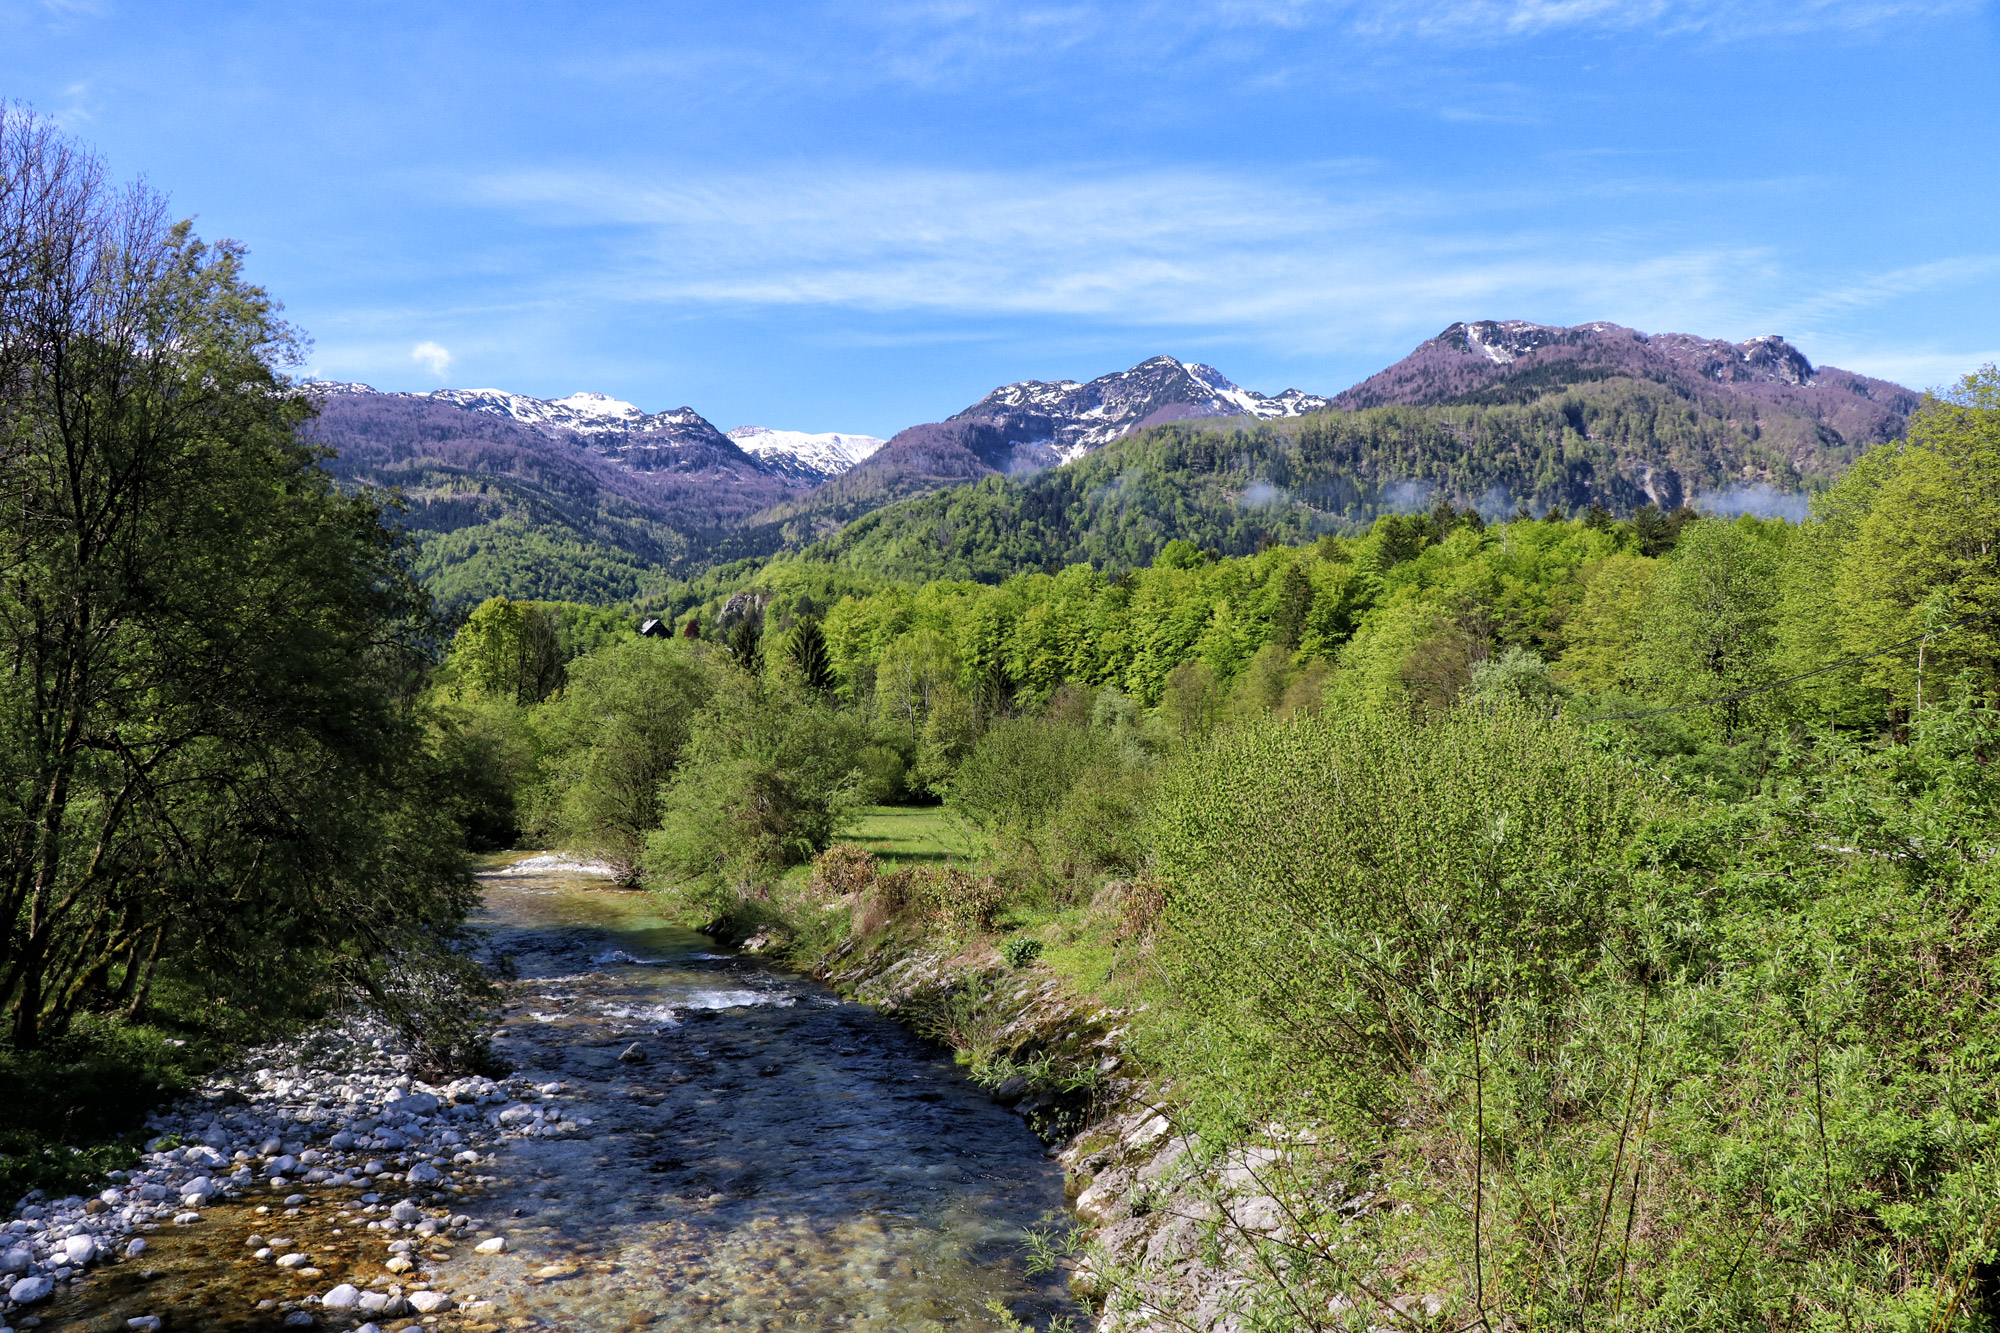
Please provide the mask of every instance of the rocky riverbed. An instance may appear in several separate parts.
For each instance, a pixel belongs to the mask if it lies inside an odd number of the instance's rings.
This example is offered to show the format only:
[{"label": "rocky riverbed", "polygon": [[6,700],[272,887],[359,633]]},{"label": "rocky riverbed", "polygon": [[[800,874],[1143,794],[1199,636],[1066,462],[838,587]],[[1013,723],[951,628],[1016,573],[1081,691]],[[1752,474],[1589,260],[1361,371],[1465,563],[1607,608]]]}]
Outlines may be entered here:
[{"label": "rocky riverbed", "polygon": [[644,896],[612,890],[582,867],[546,860],[490,874],[484,918],[495,952],[518,972],[494,1042],[518,1071],[504,1080],[421,1081],[392,1037],[361,1018],[331,1025],[303,1042],[268,1048],[155,1118],[147,1158],[94,1198],[28,1199],[2,1232],[0,1328],[449,1329],[998,1329],[1073,1313],[1062,1276],[1027,1272],[1020,1233],[1063,1210],[1063,1173],[1021,1122],[968,1082],[948,1059],[865,1006],[654,919]]}]

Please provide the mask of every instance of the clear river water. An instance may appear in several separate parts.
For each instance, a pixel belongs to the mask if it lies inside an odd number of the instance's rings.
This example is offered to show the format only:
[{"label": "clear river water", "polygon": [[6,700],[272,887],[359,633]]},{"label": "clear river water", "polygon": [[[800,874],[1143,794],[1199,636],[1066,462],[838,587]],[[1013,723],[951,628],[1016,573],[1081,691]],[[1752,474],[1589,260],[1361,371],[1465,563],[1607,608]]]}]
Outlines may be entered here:
[{"label": "clear river water", "polygon": [[[1060,1275],[1027,1272],[1023,1231],[1064,1211],[1062,1171],[1018,1118],[992,1102],[942,1052],[810,979],[731,953],[658,917],[650,899],[577,874],[488,874],[480,924],[515,972],[496,1048],[531,1080],[563,1083],[565,1116],[592,1122],[580,1135],[504,1139],[486,1172],[494,1180],[462,1205],[508,1239],[509,1253],[451,1260],[444,1275],[482,1304],[455,1314],[385,1321],[382,1327],[613,1330],[985,1330],[1075,1313]],[[297,1297],[293,1278],[241,1260],[243,1241],[259,1221],[245,1208],[213,1208],[199,1227],[161,1229],[152,1239],[145,1292],[123,1262],[61,1304],[44,1327],[118,1326],[142,1304],[180,1327],[278,1328],[277,1312],[253,1310],[259,1297]],[[336,1249],[337,1199],[316,1199],[292,1228]],[[199,1289],[205,1318],[175,1318],[176,1294]],[[319,1328],[354,1327],[362,1317],[320,1310]],[[618,1059],[636,1042],[644,1063]]]}]

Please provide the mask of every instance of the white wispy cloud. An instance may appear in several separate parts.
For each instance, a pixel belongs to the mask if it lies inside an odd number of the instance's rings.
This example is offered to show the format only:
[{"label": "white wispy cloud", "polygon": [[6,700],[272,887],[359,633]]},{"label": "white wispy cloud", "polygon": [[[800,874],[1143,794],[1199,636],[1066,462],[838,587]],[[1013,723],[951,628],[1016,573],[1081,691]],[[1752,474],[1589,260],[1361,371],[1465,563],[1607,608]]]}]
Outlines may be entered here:
[{"label": "white wispy cloud", "polygon": [[427,340],[419,343],[409,351],[409,359],[427,368],[432,376],[439,379],[445,378],[454,360],[450,351],[436,342]]},{"label": "white wispy cloud", "polygon": [[1127,50],[1262,30],[1294,37],[1314,32],[1384,40],[1504,41],[1562,31],[1701,36],[1726,39],[1818,32],[1849,32],[1920,19],[1976,12],[1980,0],[1784,0],[1748,6],[1737,0],[1129,0],[1125,3],[1015,4],[1005,0],[934,0],[881,6],[867,20],[936,59],[975,54],[993,56],[1032,50],[1044,54],[1081,46]]},{"label": "white wispy cloud", "polygon": [[1810,325],[1857,310],[1872,308],[1906,296],[2000,277],[2000,254],[1959,256],[1895,269],[1878,274],[1866,275],[1806,294],[1773,310],[1774,317],[1789,324]]},{"label": "white wispy cloud", "polygon": [[1229,331],[1290,346],[1339,347],[1465,317],[1620,318],[1649,327],[1716,327],[1718,306],[1740,313],[1756,309],[1755,295],[1776,290],[1781,267],[1769,252],[1746,247],[1662,245],[1656,236],[1611,237],[1590,245],[1538,225],[1551,200],[1527,193],[1475,195],[1385,188],[1340,167],[1286,177],[1182,170],[1077,175],[857,168],[774,171],[649,186],[618,177],[535,171],[488,179],[479,188],[485,200],[576,234],[593,258],[560,280],[597,300],[744,309],[801,306],[968,317],[1050,317],[1132,326]]},{"label": "white wispy cloud", "polygon": [[1846,340],[1831,340],[1820,347],[1819,361],[1919,389],[1936,390],[1950,387],[1967,374],[1988,365],[2000,364],[2000,347],[1958,350],[1877,344],[1872,345]]},{"label": "white wispy cloud", "polygon": [[1378,35],[1483,40],[1528,37],[1561,30],[1670,35],[1694,34],[1729,39],[1796,33],[1853,31],[1920,18],[1973,12],[1977,0],[1791,0],[1787,3],[1748,5],[1721,0],[1435,0],[1413,3],[1329,5],[1356,31]]}]

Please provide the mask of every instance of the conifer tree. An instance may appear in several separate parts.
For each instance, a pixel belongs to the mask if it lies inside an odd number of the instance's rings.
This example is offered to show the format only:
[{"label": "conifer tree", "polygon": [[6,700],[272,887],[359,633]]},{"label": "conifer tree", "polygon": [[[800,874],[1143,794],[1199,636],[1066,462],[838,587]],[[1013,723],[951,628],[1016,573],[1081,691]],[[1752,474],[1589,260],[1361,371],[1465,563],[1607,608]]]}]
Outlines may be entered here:
[{"label": "conifer tree", "polygon": [[787,641],[787,656],[798,672],[801,681],[809,689],[823,696],[830,694],[836,683],[824,634],[817,617],[806,617],[797,623]]}]

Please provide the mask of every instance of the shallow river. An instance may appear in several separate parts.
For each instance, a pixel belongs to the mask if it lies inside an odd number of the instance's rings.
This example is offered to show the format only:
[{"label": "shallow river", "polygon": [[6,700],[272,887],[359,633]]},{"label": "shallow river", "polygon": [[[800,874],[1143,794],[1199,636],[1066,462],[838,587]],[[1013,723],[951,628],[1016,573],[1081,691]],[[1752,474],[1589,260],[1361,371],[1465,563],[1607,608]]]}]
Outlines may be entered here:
[{"label": "shallow river", "polygon": [[[423,1321],[450,1329],[483,1320],[503,1328],[968,1330],[1006,1327],[993,1302],[1034,1326],[1070,1309],[1060,1277],[1026,1273],[1022,1232],[1063,1209],[1062,1172],[1018,1119],[990,1101],[943,1055],[864,1006],[843,1001],[820,984],[737,955],[719,955],[711,941],[658,919],[647,898],[577,877],[489,875],[482,924],[517,974],[497,1048],[528,1078],[567,1084],[566,1115],[595,1121],[578,1137],[505,1139],[487,1173],[498,1179],[462,1205],[509,1239],[510,1254],[453,1261],[449,1278],[494,1304],[480,1312]],[[160,1230],[146,1259],[156,1267],[151,1309],[171,1309],[164,1287],[188,1285],[204,1257],[226,1258],[228,1326],[273,1326],[245,1308],[291,1284],[269,1269],[233,1261],[255,1218],[216,1209],[200,1227]],[[73,1316],[103,1319],[129,1282],[107,1273],[68,1306]],[[320,1327],[352,1326],[362,1319],[323,1311]],[[645,1062],[618,1060],[635,1041]]]}]

